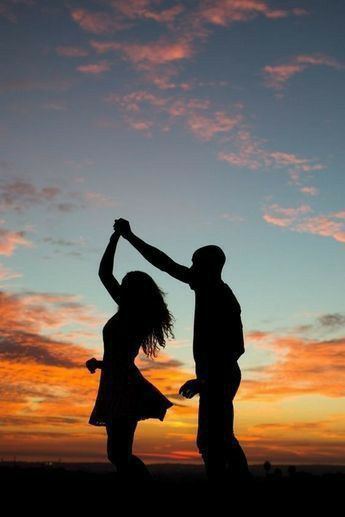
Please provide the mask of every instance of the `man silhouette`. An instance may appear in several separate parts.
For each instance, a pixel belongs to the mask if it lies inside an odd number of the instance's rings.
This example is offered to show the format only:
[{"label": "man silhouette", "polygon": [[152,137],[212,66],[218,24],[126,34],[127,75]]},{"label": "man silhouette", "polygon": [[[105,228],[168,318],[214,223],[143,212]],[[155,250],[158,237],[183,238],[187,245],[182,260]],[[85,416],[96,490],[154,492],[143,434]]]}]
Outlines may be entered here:
[{"label": "man silhouette", "polygon": [[245,454],[234,435],[233,426],[234,415],[233,402],[241,380],[241,372],[237,363],[238,358],[244,353],[244,346],[241,316],[241,307],[229,286],[222,281],[221,274],[226,258],[224,252],[217,246],[209,245],[196,250],[192,257],[192,266],[188,268],[175,262],[163,252],[143,241],[132,232],[128,221],[120,219],[115,222],[124,238],[128,240],[151,264],[175,278],[189,285],[195,293],[195,303],[193,353],[196,369],[196,378],[188,381],[180,388],[180,394],[189,399],[199,394],[199,405],[197,445],[204,461],[208,478],[213,481],[218,481],[228,477],[234,480],[247,477],[249,473]]}]

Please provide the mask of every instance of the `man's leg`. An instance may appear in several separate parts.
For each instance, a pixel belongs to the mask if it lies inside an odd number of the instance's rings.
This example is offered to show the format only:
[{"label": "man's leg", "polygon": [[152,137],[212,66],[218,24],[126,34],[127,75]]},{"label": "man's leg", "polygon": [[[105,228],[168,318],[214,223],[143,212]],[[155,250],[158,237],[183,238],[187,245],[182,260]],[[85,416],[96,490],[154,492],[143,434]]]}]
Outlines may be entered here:
[{"label": "man's leg", "polygon": [[205,392],[200,394],[198,421],[198,426],[197,445],[204,461],[207,477],[213,483],[218,483],[224,478],[226,470],[226,456],[224,448],[224,439],[222,415],[219,402],[219,398],[217,399],[211,398],[209,392]]},{"label": "man's leg", "polygon": [[224,423],[225,445],[227,465],[227,474],[234,480],[248,478],[249,472],[247,460],[244,452],[234,434],[233,423],[234,425],[234,413],[233,402],[229,401],[225,406],[224,415]]}]

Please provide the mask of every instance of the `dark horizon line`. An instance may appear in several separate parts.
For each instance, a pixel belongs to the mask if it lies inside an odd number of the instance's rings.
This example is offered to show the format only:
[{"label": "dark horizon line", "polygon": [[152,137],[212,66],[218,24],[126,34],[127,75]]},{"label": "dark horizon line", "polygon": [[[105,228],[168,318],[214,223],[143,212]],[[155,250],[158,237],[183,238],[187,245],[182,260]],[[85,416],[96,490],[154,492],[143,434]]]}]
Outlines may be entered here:
[{"label": "dark horizon line", "polygon": [[[46,460],[32,460],[10,459],[6,459],[0,458],[0,464],[22,464],[67,465],[104,465],[108,466],[109,464],[106,460],[102,461],[77,461],[53,460],[48,459]],[[250,466],[255,467],[262,467],[266,461],[269,461],[273,467],[285,466],[289,466],[293,465],[303,467],[338,467],[345,468],[345,463],[332,463],[328,462],[324,463],[320,462],[312,463],[302,463],[290,461],[291,462],[276,462],[273,460],[264,460],[261,462],[257,462],[249,463]],[[157,465],[161,466],[163,465],[188,466],[203,467],[201,462],[196,463],[190,462],[166,461],[164,462],[148,462],[150,466]]]}]

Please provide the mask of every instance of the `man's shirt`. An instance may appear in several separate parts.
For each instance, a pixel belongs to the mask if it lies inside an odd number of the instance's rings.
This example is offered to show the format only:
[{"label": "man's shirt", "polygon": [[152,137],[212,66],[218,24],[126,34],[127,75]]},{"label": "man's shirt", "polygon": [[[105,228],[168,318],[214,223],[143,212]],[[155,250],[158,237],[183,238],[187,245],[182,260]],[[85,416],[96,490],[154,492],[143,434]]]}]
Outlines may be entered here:
[{"label": "man's shirt", "polygon": [[217,380],[224,382],[231,378],[231,374],[234,364],[244,352],[243,328],[241,318],[241,307],[230,287],[222,281],[209,285],[194,275],[189,286],[194,290],[195,294],[193,353],[196,366],[196,372],[198,379]]}]

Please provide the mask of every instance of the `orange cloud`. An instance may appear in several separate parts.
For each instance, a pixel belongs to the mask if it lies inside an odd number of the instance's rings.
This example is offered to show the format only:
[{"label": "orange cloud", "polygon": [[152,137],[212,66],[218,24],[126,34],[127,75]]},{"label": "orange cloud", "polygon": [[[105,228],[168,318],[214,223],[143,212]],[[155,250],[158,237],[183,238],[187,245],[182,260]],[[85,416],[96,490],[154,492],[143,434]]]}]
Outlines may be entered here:
[{"label": "orange cloud", "polygon": [[2,228],[0,228],[0,255],[11,256],[16,248],[16,247],[20,246],[31,247],[32,243],[25,238],[26,232],[24,231],[20,231],[16,232]]},{"label": "orange cloud", "polygon": [[[82,321],[82,327],[99,330],[103,320],[93,309],[81,304],[76,296],[51,293],[24,293],[20,295],[1,293],[0,308],[7,326],[1,330],[0,393],[0,455],[5,458],[16,455],[18,459],[32,460],[61,458],[70,461],[106,461],[105,438],[104,430],[91,427],[87,423],[96,396],[99,374],[90,376],[82,364],[94,352],[66,338],[56,338],[63,335],[63,329]],[[312,418],[299,420],[276,410],[267,415],[265,411],[248,410],[245,405],[254,403],[255,409],[269,401],[269,409],[278,401],[301,395],[316,396],[320,395],[336,398],[345,395],[341,381],[344,365],[344,340],[310,341],[290,336],[277,336],[265,331],[248,332],[246,338],[257,346],[274,352],[275,358],[271,365],[244,370],[243,381],[236,406],[237,428],[238,435],[251,461],[306,461],[323,456],[323,461],[335,462],[339,459],[342,421],[341,415],[330,416],[319,421]],[[176,404],[168,413],[165,422],[146,421],[139,424],[134,451],[149,462],[200,462],[195,443],[197,416],[197,401],[185,401],[178,396],[178,387],[193,374],[185,370],[182,363],[163,352],[155,361],[141,355],[138,365],[146,377],[163,391]],[[320,324],[328,328],[340,325],[343,315],[337,314],[320,316]],[[308,432],[308,443],[304,438]]]},{"label": "orange cloud", "polygon": [[254,340],[257,348],[273,351],[276,357],[272,364],[246,369],[245,379],[250,374],[251,378],[244,380],[241,390],[241,396],[244,400],[261,399],[281,399],[287,397],[294,397],[302,395],[320,395],[337,398],[345,396],[344,385],[342,381],[345,370],[345,338],[331,339],[323,341],[309,340],[294,336],[277,336],[270,334],[260,336],[258,341],[258,335],[253,336],[249,333],[247,337],[248,341]]},{"label": "orange cloud", "polygon": [[341,69],[344,65],[335,59],[329,56],[321,54],[313,54],[311,55],[298,55],[290,59],[288,63],[273,66],[268,65],[263,68],[264,79],[267,86],[277,90],[281,90],[285,87],[287,82],[294,76],[302,72],[311,66],[327,66],[336,69]]},{"label": "orange cloud", "polygon": [[[96,313],[94,308],[81,304],[77,296],[52,293],[31,293],[13,294],[0,292],[0,310],[6,325],[0,329],[0,455],[6,458],[14,449],[19,457],[29,459],[59,456],[77,459],[105,459],[105,443],[102,429],[97,431],[87,423],[97,392],[99,374],[90,376],[83,364],[92,354],[101,357],[101,328],[105,317]],[[180,405],[178,414],[173,409],[169,427],[165,427],[165,433],[179,426],[182,411],[186,416],[181,398],[177,395],[179,386],[191,375],[182,368],[182,363],[169,357],[166,353],[162,353],[155,362],[144,357],[139,358],[138,363],[146,377]],[[148,452],[152,444],[148,438],[144,449]],[[149,431],[150,439],[155,433],[154,429]],[[169,450],[174,448],[169,439]],[[162,439],[161,431],[156,439]],[[76,341],[69,340],[74,334]],[[82,330],[69,331],[75,327]],[[25,433],[20,432],[25,424]]]},{"label": "orange cloud", "polygon": [[337,213],[331,213],[327,215],[305,216],[306,213],[311,211],[311,208],[304,205],[296,208],[285,208],[275,204],[266,208],[263,218],[267,223],[288,228],[293,231],[301,233],[309,233],[325,237],[330,237],[341,243],[345,243],[345,225],[341,218],[337,217]]}]

